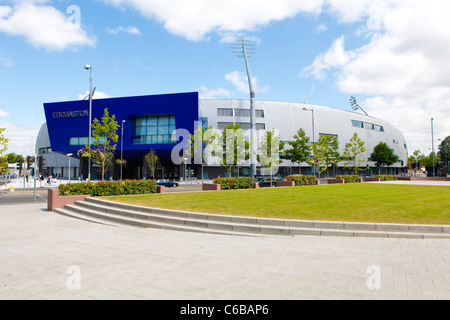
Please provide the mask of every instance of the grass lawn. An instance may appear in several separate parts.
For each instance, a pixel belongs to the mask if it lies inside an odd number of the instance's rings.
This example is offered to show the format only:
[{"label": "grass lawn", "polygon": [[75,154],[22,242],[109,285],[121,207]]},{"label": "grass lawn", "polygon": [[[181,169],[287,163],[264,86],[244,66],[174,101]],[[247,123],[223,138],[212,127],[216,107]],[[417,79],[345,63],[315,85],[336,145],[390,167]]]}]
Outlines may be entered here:
[{"label": "grass lawn", "polygon": [[311,186],[288,188],[275,188],[244,190],[212,192],[178,193],[129,196],[106,197],[103,199],[143,206],[207,213],[272,218],[331,221],[364,222],[450,225],[450,187],[370,184],[348,184],[344,185]]}]

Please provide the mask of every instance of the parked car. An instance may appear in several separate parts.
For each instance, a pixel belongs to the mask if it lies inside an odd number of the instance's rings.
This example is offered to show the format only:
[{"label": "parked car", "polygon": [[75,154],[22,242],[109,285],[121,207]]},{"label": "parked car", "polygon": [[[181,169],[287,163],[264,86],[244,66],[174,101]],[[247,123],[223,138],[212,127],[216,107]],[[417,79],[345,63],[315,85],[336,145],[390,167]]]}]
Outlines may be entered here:
[{"label": "parked car", "polygon": [[[263,188],[270,187],[271,185],[271,181],[270,177],[260,177],[255,179],[255,182],[258,182],[260,187]],[[277,186],[277,181],[285,181],[284,179],[276,177],[273,177],[272,180],[272,186],[275,187]]]},{"label": "parked car", "polygon": [[180,184],[176,182],[172,182],[168,180],[164,179],[158,179],[160,180],[156,180],[156,185],[168,187],[178,187],[179,185]]}]

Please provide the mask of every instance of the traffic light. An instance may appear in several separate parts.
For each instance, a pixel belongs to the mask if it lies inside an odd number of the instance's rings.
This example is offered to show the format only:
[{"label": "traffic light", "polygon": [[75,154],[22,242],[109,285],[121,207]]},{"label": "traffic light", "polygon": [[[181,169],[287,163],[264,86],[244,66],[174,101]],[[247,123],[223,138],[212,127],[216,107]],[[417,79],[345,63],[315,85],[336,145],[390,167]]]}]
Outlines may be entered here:
[{"label": "traffic light", "polygon": [[29,156],[27,156],[27,170],[30,170],[33,164],[35,164],[35,157]]},{"label": "traffic light", "polygon": [[19,170],[19,174],[21,174],[23,169],[23,159],[19,159],[16,164],[16,169]]}]

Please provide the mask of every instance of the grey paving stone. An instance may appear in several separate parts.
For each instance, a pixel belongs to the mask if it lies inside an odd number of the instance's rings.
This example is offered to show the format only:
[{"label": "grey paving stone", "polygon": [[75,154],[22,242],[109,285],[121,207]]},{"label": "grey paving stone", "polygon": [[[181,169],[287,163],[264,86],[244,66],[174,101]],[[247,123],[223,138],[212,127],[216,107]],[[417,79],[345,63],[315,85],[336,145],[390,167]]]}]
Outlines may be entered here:
[{"label": "grey paving stone", "polygon": [[[393,299],[450,299],[450,239],[405,239],[373,238],[361,236],[356,239],[338,236],[320,237],[309,235],[293,235],[285,237],[249,237],[218,235],[151,229],[137,229],[102,225],[70,218],[45,211],[45,205],[14,206],[0,213],[0,299],[50,299],[110,299],[239,299],[284,299],[304,300],[329,299],[334,300]],[[69,275],[66,271],[69,266],[79,266],[81,273],[81,289],[69,290],[66,285]],[[381,289],[371,291],[366,283],[371,275],[367,271],[370,266],[377,266],[381,271]]]}]

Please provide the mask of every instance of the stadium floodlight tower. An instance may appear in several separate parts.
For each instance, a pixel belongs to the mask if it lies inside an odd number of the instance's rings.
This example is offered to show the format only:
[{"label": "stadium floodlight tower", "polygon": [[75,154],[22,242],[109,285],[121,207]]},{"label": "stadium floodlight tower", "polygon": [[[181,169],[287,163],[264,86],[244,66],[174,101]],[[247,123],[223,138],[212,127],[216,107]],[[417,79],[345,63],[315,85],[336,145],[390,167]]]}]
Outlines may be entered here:
[{"label": "stadium floodlight tower", "polygon": [[350,101],[350,103],[354,111],[357,111],[359,109],[364,112],[367,116],[369,116],[365,110],[361,107],[360,106],[357,102],[355,97],[351,96]]},{"label": "stadium floodlight tower", "polygon": [[[90,80],[89,101],[89,134],[88,138],[89,148],[89,153],[91,150],[91,146],[92,126],[92,109],[93,89],[93,69],[91,65],[85,65],[84,69],[90,71]],[[89,156],[88,161],[88,179],[90,182],[91,178],[91,156]]]},{"label": "stadium floodlight tower", "polygon": [[232,44],[233,53],[237,54],[237,57],[244,58],[246,67],[248,80],[249,84],[250,94],[250,128],[251,132],[250,139],[250,155],[251,177],[255,178],[256,174],[256,168],[257,158],[256,143],[255,136],[256,138],[255,125],[255,97],[256,97],[254,89],[253,80],[251,74],[248,60],[255,52],[255,44],[248,40],[243,39],[241,40],[236,40],[236,42]]}]

